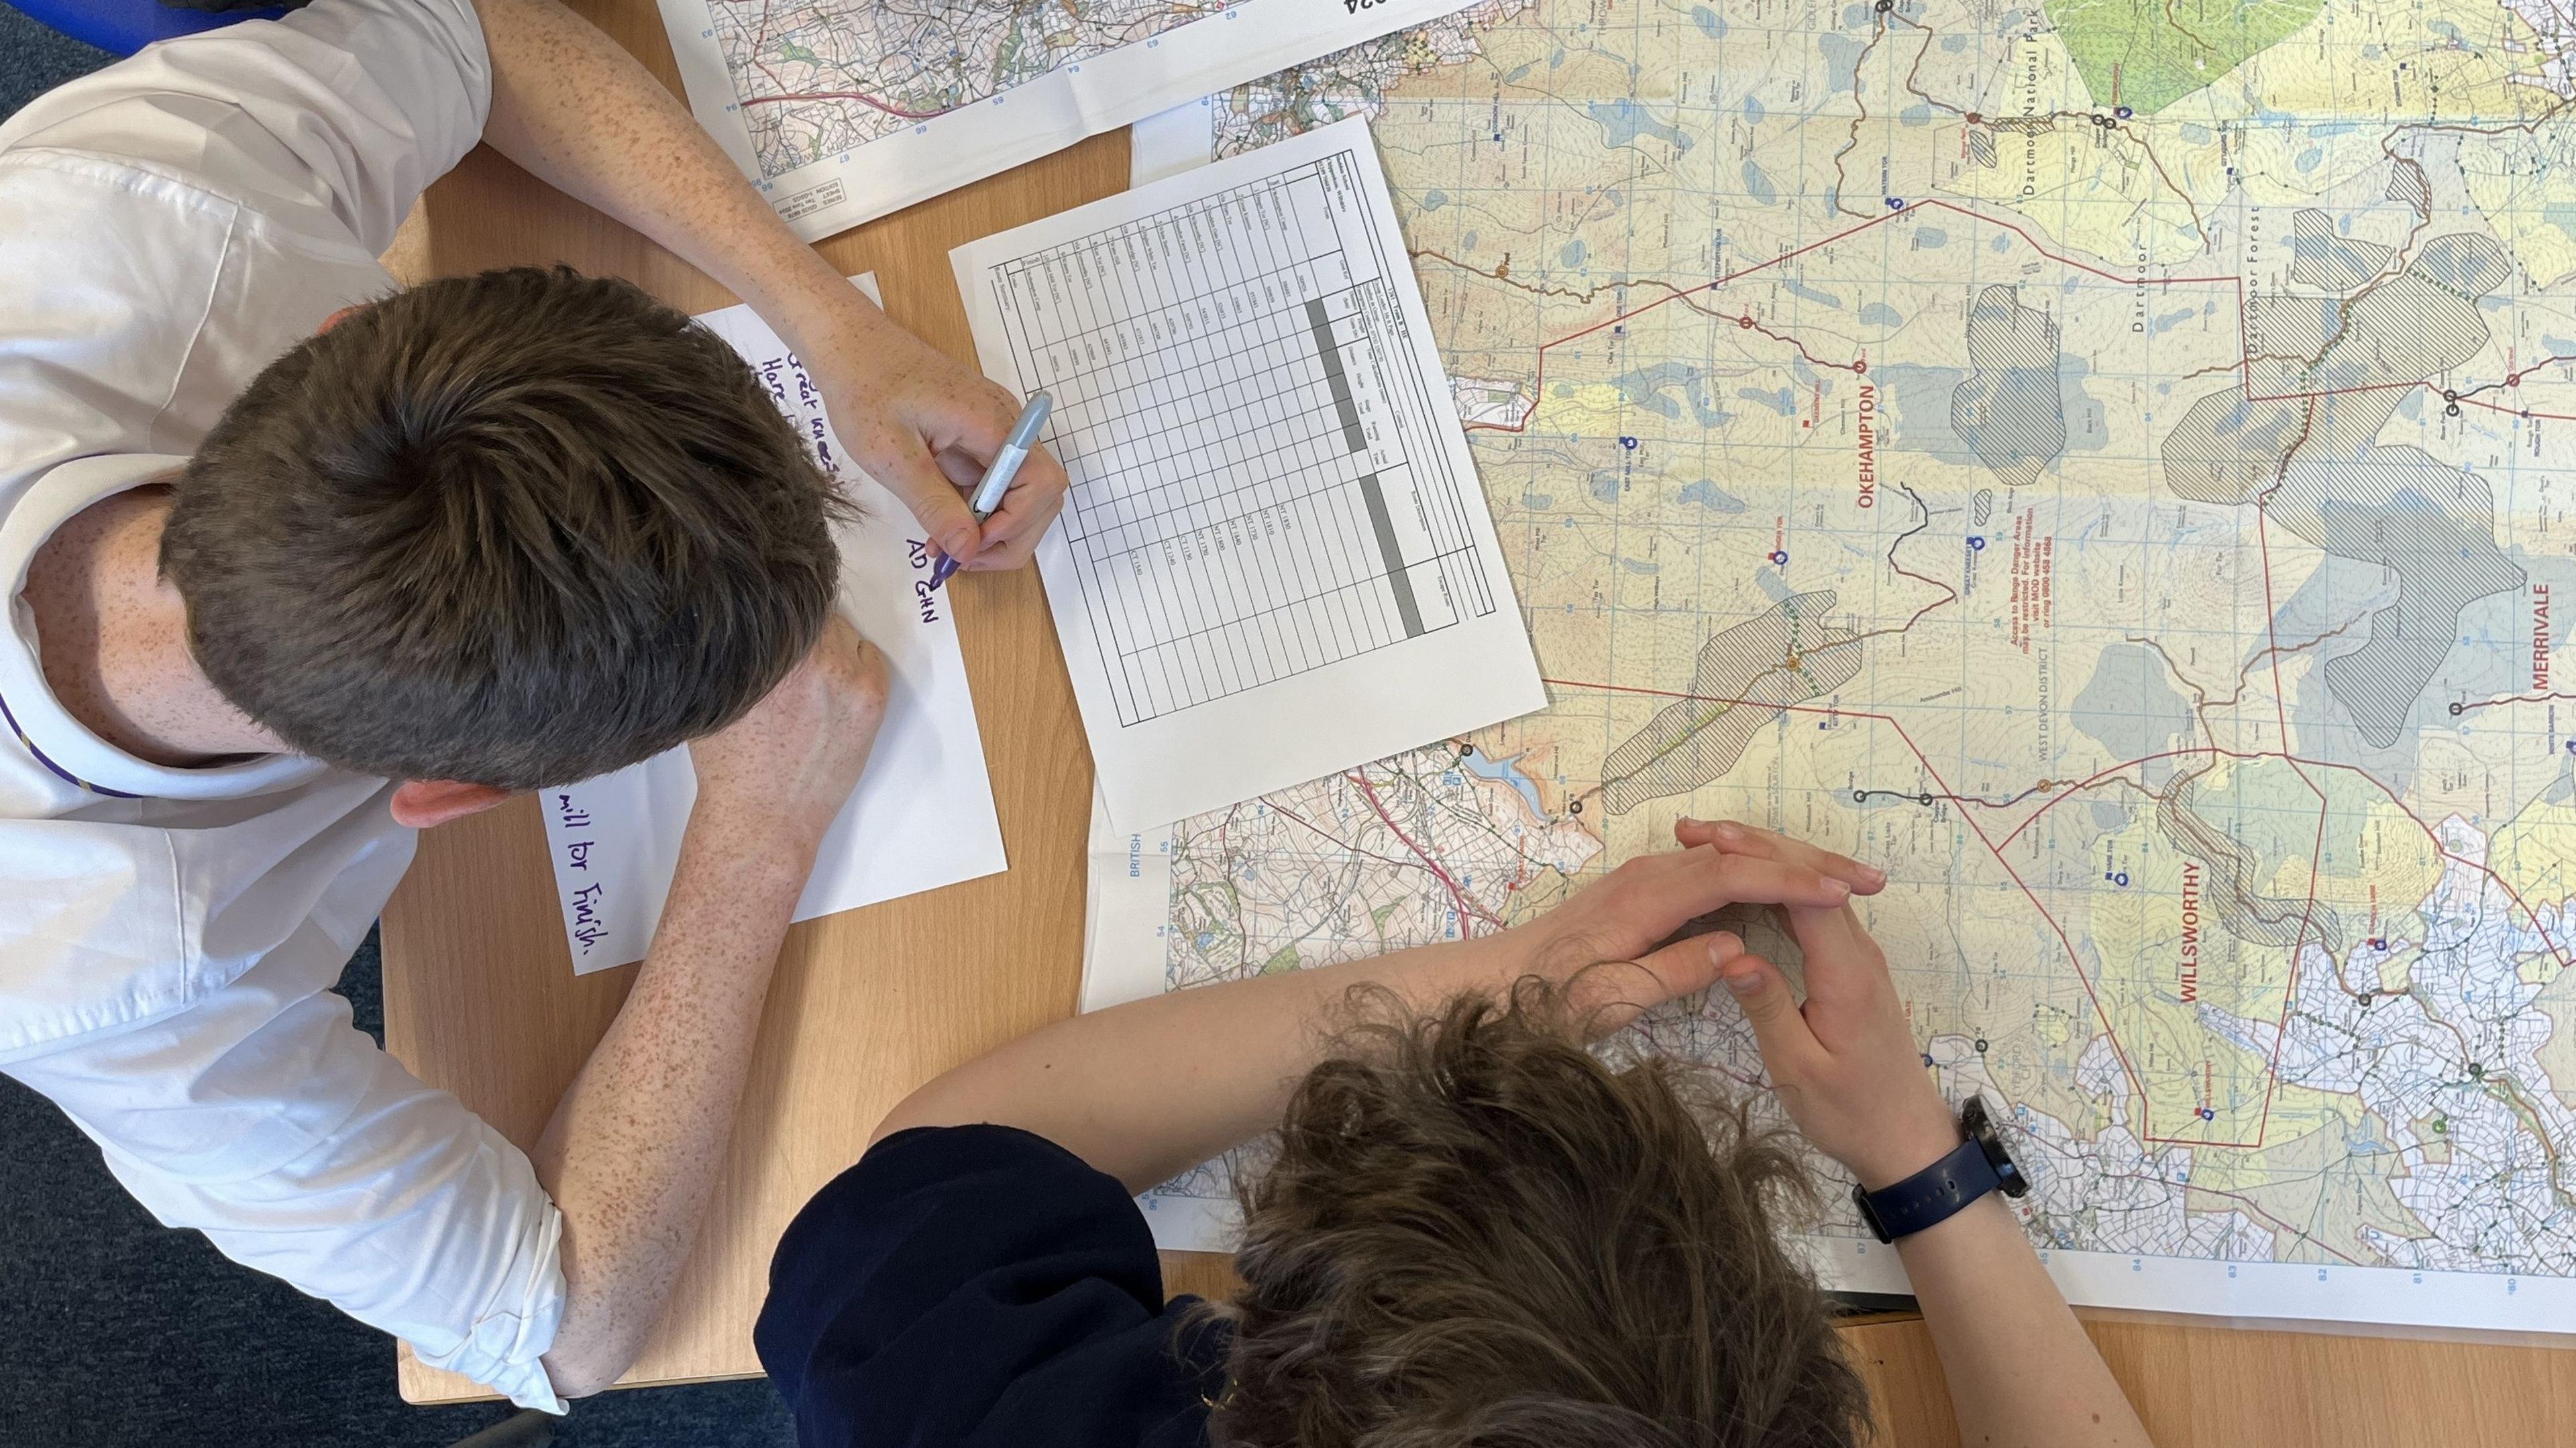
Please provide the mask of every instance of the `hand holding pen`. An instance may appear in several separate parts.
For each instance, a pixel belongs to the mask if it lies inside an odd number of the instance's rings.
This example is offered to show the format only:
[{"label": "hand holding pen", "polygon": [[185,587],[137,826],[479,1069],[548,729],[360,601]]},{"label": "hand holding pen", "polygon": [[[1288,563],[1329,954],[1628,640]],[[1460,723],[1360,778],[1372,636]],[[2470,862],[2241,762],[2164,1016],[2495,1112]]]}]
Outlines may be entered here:
[{"label": "hand holding pen", "polygon": [[[1031,395],[1002,447],[998,450],[971,497],[969,505],[979,526],[999,508],[1011,482],[1037,442],[1037,436],[1051,413],[1052,399],[1044,390]],[[943,555],[933,570],[930,585],[936,589],[957,572],[960,566],[955,556]]]}]

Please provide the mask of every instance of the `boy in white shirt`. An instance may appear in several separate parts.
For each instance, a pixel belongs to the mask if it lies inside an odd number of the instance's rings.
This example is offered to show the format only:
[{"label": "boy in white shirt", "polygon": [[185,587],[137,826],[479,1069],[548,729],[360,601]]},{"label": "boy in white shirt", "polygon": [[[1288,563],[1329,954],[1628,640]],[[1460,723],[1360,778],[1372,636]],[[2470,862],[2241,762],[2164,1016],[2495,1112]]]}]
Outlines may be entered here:
[{"label": "boy in white shirt", "polygon": [[[726,1139],[773,958],[821,835],[864,765],[884,696],[883,665],[831,614],[833,496],[748,373],[721,344],[626,284],[529,269],[399,291],[375,260],[422,189],[480,139],[678,252],[760,309],[800,351],[857,460],[907,500],[933,543],[980,569],[1021,563],[1062,501],[1062,471],[1034,457],[1004,510],[979,528],[955,491],[1008,432],[1013,400],[898,330],[786,230],[648,73],[551,0],[319,0],[301,13],[171,42],[38,99],[0,131],[0,674],[0,1068],[58,1102],[157,1217],[413,1343],[427,1359],[548,1409],[614,1381],[649,1333],[689,1246]],[[410,860],[414,830],[691,740],[701,785],[661,928],[627,1002],[529,1157],[357,1034],[331,985]]]}]

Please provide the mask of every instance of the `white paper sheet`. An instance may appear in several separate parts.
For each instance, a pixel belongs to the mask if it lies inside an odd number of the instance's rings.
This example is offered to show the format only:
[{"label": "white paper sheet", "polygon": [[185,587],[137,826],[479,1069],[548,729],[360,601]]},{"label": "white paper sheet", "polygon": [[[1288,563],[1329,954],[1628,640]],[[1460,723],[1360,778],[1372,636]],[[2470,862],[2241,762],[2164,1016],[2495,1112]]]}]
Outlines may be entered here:
[{"label": "white paper sheet", "polygon": [[1173,828],[1168,825],[1122,832],[1112,821],[1097,790],[1088,830],[1084,961],[1077,1009],[1086,1013],[1160,994],[1172,988],[1167,974],[1165,938],[1170,928]]},{"label": "white paper sheet", "polygon": [[815,240],[1160,111],[1455,11],[1469,0],[1104,0],[1082,5],[889,7],[863,0],[659,0],[692,113],[802,237]]},{"label": "white paper sheet", "polygon": [[[880,485],[845,461],[813,387],[784,343],[748,306],[736,306],[699,318],[749,360],[820,460],[860,504],[865,516],[834,531],[843,560],[839,610],[887,656],[893,684],[887,712],[864,776],[827,835],[793,918],[801,921],[999,872],[1006,862],[972,701],[947,594],[927,590],[931,562],[908,509]],[[550,855],[576,975],[643,959],[655,931],[697,785],[685,746],[611,775],[542,793]],[[872,275],[852,281],[876,297]]]},{"label": "white paper sheet", "polygon": [[1211,94],[1135,121],[1130,129],[1130,187],[1141,187],[1208,164],[1214,157],[1214,108],[1225,98]]},{"label": "white paper sheet", "polygon": [[1057,404],[1046,437],[1073,478],[1072,502],[1037,552],[1111,819],[1140,830],[1541,708],[1546,699],[1367,129],[1352,121],[958,248],[952,255],[985,370],[1017,391],[1048,390]]}]

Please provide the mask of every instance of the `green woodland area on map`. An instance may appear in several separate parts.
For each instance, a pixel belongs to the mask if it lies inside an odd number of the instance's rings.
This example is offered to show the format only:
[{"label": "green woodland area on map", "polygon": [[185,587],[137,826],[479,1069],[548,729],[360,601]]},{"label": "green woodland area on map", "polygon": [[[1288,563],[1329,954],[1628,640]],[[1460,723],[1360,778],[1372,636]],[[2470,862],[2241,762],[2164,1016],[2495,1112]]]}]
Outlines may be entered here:
[{"label": "green woodland area on map", "polygon": [[2321,0],[2266,0],[2248,5],[2204,0],[2049,0],[2045,11],[2099,105],[2130,107],[2138,117],[2148,117],[2232,71],[2240,62],[2299,30],[2318,14]]}]

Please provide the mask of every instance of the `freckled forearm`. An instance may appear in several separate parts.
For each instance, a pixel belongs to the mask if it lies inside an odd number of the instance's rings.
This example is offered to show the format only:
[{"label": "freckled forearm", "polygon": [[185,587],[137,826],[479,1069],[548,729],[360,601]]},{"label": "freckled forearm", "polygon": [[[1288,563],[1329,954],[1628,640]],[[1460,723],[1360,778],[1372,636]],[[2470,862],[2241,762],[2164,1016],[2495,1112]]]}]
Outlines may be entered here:
[{"label": "freckled forearm", "polygon": [[835,316],[882,320],[813,249],[800,242],[668,90],[609,37],[555,0],[477,0],[494,69],[493,101],[485,138],[497,150],[544,181],[629,225],[723,284],[797,341],[795,322],[822,309]]},{"label": "freckled forearm", "polygon": [[784,848],[749,829],[730,829],[701,810],[686,836],[659,930],[627,1001],[556,1110],[532,1160],[562,1214],[567,1306],[547,1365],[567,1395],[604,1387],[629,1365],[662,1313],[672,1283],[686,1259],[727,1146],[775,958],[811,862],[811,849]]}]

